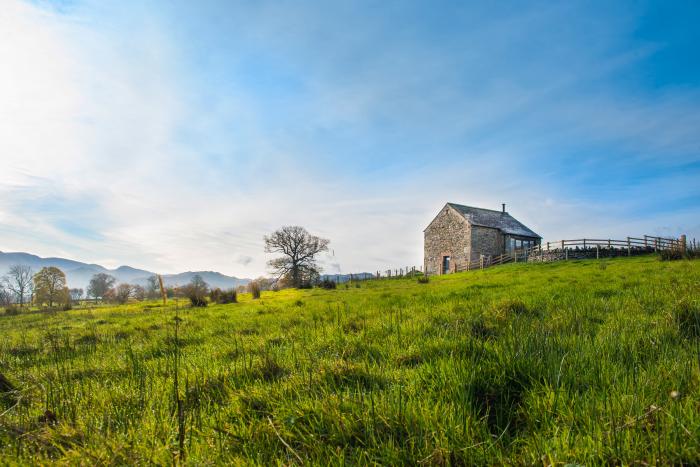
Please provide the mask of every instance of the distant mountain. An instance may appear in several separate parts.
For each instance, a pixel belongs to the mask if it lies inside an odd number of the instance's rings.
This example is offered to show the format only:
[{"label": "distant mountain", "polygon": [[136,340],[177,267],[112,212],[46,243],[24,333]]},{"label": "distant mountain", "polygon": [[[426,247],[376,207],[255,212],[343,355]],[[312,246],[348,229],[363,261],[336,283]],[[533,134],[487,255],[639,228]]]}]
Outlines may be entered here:
[{"label": "distant mountain", "polygon": [[218,287],[222,289],[234,288],[240,285],[245,285],[249,283],[251,279],[240,279],[235,277],[227,276],[218,272],[210,271],[189,271],[184,273],[165,275],[162,276],[166,286],[171,286],[184,285],[190,282],[193,276],[197,274],[201,276],[204,281],[211,287]]},{"label": "distant mountain", "polygon": [[[107,273],[116,278],[119,283],[127,283],[145,285],[148,278],[155,273],[127,266],[123,266],[112,270],[96,264],[89,264],[61,258],[43,258],[31,254],[19,252],[0,252],[0,277],[6,274],[10,267],[16,264],[29,265],[36,273],[43,267],[57,267],[65,273],[69,287],[86,289],[92,276],[99,273]],[[184,285],[189,282],[195,274],[199,274],[211,287],[230,288],[249,283],[251,279],[242,279],[211,271],[190,271],[177,274],[162,275],[166,286]]]},{"label": "distant mountain", "polygon": [[111,272],[112,275],[119,278],[120,281],[132,283],[133,282],[145,281],[150,276],[154,274],[150,272],[145,270],[133,268],[129,266],[121,266]]}]

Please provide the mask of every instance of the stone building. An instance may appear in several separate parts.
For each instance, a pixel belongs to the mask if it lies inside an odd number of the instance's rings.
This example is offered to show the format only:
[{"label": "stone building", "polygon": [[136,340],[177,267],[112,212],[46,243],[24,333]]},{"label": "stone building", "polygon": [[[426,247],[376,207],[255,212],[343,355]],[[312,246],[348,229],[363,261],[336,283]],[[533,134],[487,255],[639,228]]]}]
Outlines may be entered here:
[{"label": "stone building", "polygon": [[424,270],[429,274],[445,274],[464,268],[468,261],[477,262],[481,257],[496,256],[518,249],[530,247],[540,243],[541,237],[507,213],[504,204],[502,211],[490,210],[451,203],[447,203],[424,231]]}]

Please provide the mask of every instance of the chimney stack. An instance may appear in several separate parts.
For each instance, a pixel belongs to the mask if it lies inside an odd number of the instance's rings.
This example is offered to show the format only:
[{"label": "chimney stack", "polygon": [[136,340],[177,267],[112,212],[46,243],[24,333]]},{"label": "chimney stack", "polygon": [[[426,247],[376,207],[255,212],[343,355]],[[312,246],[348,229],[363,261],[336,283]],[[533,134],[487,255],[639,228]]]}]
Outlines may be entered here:
[{"label": "chimney stack", "polygon": [[505,213],[506,213],[506,204],[504,203],[502,203],[502,212]]}]

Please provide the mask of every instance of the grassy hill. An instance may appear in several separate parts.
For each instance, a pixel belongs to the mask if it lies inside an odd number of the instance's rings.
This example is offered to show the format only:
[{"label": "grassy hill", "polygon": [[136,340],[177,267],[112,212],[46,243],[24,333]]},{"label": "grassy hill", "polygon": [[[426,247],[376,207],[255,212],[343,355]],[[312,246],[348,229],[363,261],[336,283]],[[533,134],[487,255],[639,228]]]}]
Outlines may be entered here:
[{"label": "grassy hill", "polygon": [[[20,392],[0,399],[0,463],[36,463],[49,458],[67,463],[172,464],[183,451],[186,464],[214,463],[407,464],[562,464],[700,463],[700,261],[661,262],[651,257],[509,266],[434,278],[426,285],[408,279],[365,282],[359,288],[266,292],[256,301],[240,296],[241,303],[180,310],[178,338],[174,339],[174,310],[152,303],[64,312],[0,316],[0,371]],[[173,391],[177,359],[178,395]]]}]

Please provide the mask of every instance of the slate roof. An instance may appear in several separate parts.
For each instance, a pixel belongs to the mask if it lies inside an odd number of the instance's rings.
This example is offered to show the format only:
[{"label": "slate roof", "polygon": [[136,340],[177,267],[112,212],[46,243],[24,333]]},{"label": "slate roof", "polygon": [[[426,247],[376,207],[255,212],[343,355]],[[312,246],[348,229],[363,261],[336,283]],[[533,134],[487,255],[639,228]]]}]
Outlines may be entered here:
[{"label": "slate roof", "polygon": [[451,207],[464,216],[470,224],[480,226],[499,229],[506,234],[528,237],[541,238],[540,236],[514,218],[506,212],[499,211],[480,208],[451,203],[446,204]]}]

